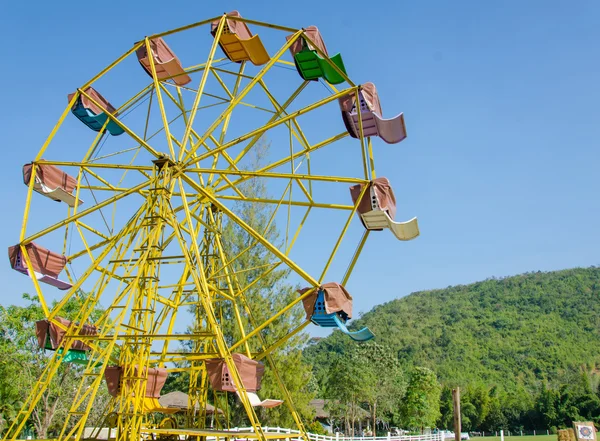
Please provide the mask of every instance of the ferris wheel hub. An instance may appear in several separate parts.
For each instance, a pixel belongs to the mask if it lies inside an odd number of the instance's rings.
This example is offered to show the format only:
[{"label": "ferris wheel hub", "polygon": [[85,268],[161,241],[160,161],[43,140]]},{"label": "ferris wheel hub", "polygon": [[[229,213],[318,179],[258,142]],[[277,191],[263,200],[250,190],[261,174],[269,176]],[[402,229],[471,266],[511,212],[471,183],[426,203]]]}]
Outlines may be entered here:
[{"label": "ferris wheel hub", "polygon": [[159,158],[152,160],[156,167],[159,171],[166,167],[172,167],[176,166],[176,163],[169,157],[165,154],[162,154]]},{"label": "ferris wheel hub", "polygon": [[209,185],[209,186],[202,187],[206,194],[199,194],[198,197],[198,201],[202,204],[206,206],[207,205],[212,205],[212,200],[215,199],[216,195],[215,189],[214,187]]}]

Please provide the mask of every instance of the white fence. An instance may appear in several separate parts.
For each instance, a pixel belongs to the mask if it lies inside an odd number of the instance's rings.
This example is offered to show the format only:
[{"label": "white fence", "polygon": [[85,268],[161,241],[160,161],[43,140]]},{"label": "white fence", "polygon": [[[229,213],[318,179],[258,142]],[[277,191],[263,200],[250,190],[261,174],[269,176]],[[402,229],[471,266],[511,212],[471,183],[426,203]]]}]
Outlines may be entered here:
[{"label": "white fence", "polygon": [[[346,437],[338,433],[334,435],[321,435],[306,432],[310,441],[445,441],[443,433],[426,435],[417,435],[413,436],[401,435],[393,435],[389,432],[387,436],[379,437]],[[287,428],[271,427],[262,427],[263,431],[270,434],[277,433],[289,435],[281,438],[294,441],[303,441],[299,431]],[[115,429],[110,430],[106,428],[100,429],[89,428],[85,428],[84,433],[84,438],[88,438],[94,433],[98,440],[107,440],[115,438],[116,433]],[[228,432],[239,432],[246,433],[254,431],[252,427],[236,428],[228,429]],[[210,441],[217,440],[216,436],[207,436],[205,440]],[[185,440],[187,436],[181,435],[179,439]],[[298,434],[298,437],[290,437],[289,434]],[[241,440],[246,438],[235,438]],[[221,435],[220,439],[224,439]]]},{"label": "white fence", "polygon": [[[392,435],[389,431],[387,436],[381,436],[377,437],[373,436],[369,437],[346,437],[339,433],[332,435],[320,435],[307,432],[308,437],[312,441],[445,441],[443,433],[424,435],[401,435]],[[298,437],[285,437],[288,439],[295,441],[302,441],[303,439],[300,435],[300,431],[293,429],[274,427],[262,427],[263,431],[269,433],[298,434]],[[253,432],[253,427],[246,427],[244,428],[237,428],[229,429],[229,431],[238,432]],[[213,437],[207,437],[207,440],[216,439]]]}]

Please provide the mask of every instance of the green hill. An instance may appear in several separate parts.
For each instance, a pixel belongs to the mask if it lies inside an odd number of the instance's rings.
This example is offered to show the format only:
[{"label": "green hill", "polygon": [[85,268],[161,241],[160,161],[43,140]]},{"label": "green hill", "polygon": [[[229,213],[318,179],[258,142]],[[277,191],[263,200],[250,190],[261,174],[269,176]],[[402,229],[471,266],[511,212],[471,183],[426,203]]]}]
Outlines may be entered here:
[{"label": "green hill", "polygon": [[[358,320],[352,320],[354,330],[366,325],[375,333],[377,342],[389,348],[406,367],[414,365],[428,367],[436,372],[441,383],[448,385],[483,384],[489,387],[496,385],[508,392],[522,386],[530,390],[537,389],[542,382],[553,384],[585,364],[592,369],[600,358],[600,267],[549,272],[540,272],[415,293],[375,307]],[[314,342],[305,349],[305,357],[314,366],[318,381],[323,381],[326,370],[334,358],[355,343],[336,330],[331,336]]]}]

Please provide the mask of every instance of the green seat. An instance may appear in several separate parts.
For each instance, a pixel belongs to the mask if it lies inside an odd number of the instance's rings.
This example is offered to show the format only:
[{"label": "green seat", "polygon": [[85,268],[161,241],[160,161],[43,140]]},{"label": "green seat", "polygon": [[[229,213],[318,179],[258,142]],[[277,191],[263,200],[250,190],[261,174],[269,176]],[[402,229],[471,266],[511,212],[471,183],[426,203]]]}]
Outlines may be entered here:
[{"label": "green seat", "polygon": [[[73,350],[68,350],[66,354],[61,361],[64,363],[72,363],[84,365],[87,365],[89,360],[85,351]],[[49,343],[50,339],[48,337],[45,349],[53,350],[51,344]],[[63,349],[59,348],[57,353],[62,354],[63,353]]]},{"label": "green seat", "polygon": [[346,75],[345,67],[341,55],[339,53],[330,58],[329,61],[320,57],[315,50],[310,50],[306,48],[295,54],[295,62],[298,72],[304,80],[317,80],[322,77],[331,84],[339,84],[345,81],[343,77],[337,72],[330,62],[336,65]]},{"label": "green seat", "polygon": [[[83,365],[87,365],[89,360],[85,351],[68,350],[62,360],[63,363],[73,363]],[[62,354],[63,351],[62,348],[58,350],[59,354]]]},{"label": "green seat", "polygon": [[[323,71],[323,78],[331,84],[340,84],[345,81],[343,77],[335,70],[333,66],[325,60],[319,57],[320,64]],[[344,74],[346,74],[346,70],[340,53],[339,53],[330,58],[330,61],[336,65]]]}]

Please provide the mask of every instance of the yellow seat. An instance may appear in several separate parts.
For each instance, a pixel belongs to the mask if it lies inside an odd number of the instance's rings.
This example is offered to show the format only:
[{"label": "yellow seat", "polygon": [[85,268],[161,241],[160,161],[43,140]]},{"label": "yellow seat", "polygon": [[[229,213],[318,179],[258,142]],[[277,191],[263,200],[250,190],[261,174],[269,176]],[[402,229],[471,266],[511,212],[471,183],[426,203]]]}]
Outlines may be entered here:
[{"label": "yellow seat", "polygon": [[251,62],[255,65],[262,65],[267,63],[271,59],[258,35],[254,35],[254,36],[247,40],[243,40],[242,44],[249,56]]},{"label": "yellow seat", "polygon": [[157,398],[144,397],[142,404],[143,408],[143,412],[149,413],[152,412],[158,412],[166,414],[173,414],[179,411],[179,408],[166,408],[161,406]]},{"label": "yellow seat", "polygon": [[242,40],[236,34],[228,33],[221,34],[220,41],[219,41],[227,55],[231,60],[236,62],[245,61],[251,61],[253,64],[258,66],[267,63],[270,59],[270,57],[261,41],[259,36],[255,35],[248,39]]},{"label": "yellow seat", "polygon": [[241,40],[234,34],[223,34],[220,39],[221,44],[228,57],[233,61],[237,62],[249,60],[249,57],[241,43]]}]

